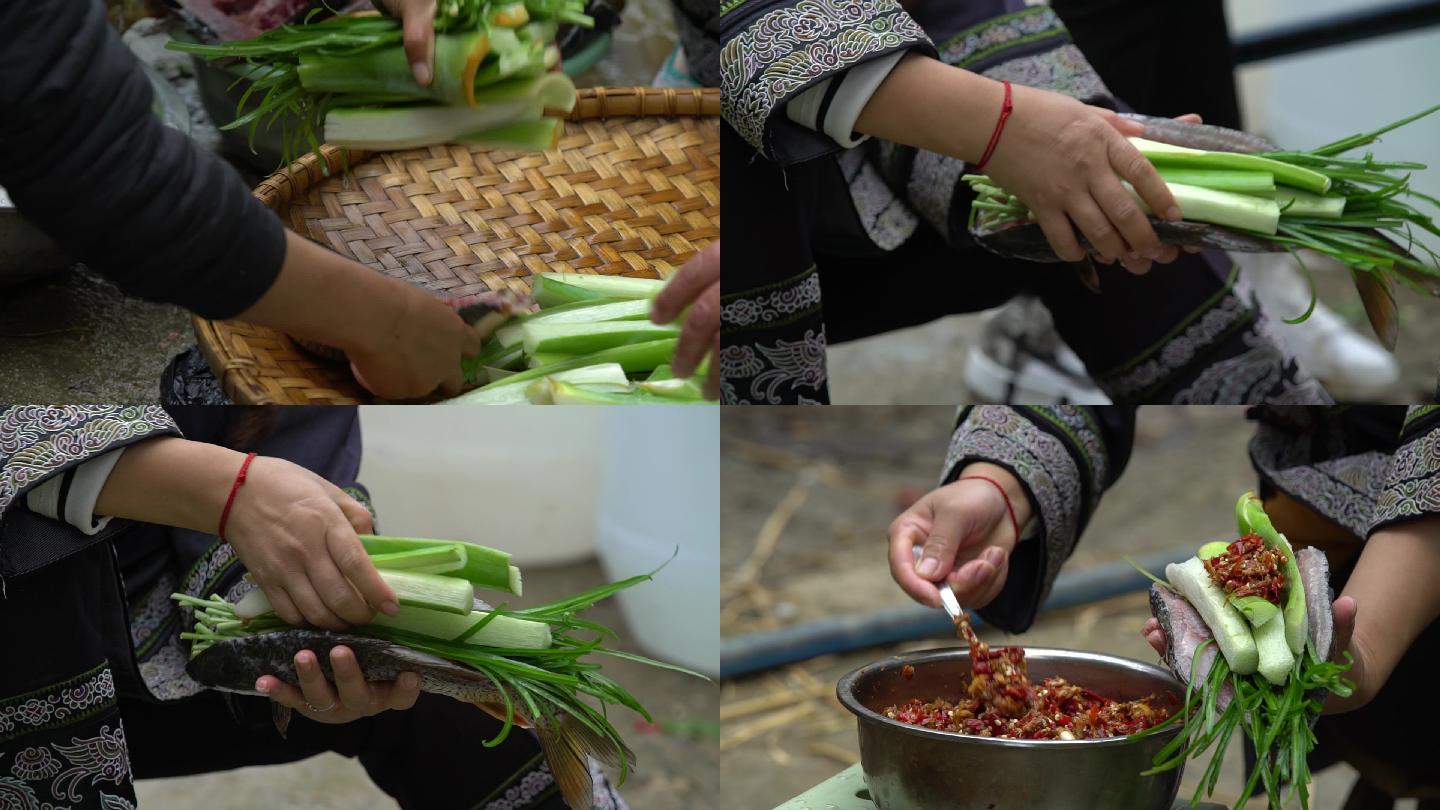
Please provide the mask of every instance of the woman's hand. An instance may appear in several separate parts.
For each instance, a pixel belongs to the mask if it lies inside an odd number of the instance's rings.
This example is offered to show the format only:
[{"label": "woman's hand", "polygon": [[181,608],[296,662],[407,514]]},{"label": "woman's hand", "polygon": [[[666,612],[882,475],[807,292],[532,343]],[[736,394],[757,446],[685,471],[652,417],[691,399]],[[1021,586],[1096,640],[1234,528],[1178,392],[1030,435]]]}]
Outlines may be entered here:
[{"label": "woman's hand", "polygon": [[366,554],[357,534],[372,531],[369,510],[329,482],[292,462],[270,457],[256,457],[251,463],[245,484],[237,491],[226,526],[226,537],[280,617],[289,623],[338,630],[353,624],[369,623],[377,608],[391,615],[399,611],[394,592],[380,576]]},{"label": "woman's hand", "polygon": [[[1118,115],[1050,91],[1012,85],[1013,112],[984,171],[1033,210],[1054,252],[1065,261],[1081,261],[1085,255],[1074,234],[1077,225],[1098,254],[1109,260],[1119,259],[1131,272],[1146,272],[1152,262],[1173,260],[1178,251],[1162,245],[1139,206],[1119,181],[1129,181],[1156,216],[1173,220],[1181,218],[1175,200],[1152,166],[1122,135]],[[1003,106],[1004,89],[1001,83],[917,54],[909,54],[896,65],[872,96],[855,122],[857,131],[976,163],[981,159]]]},{"label": "woman's hand", "polygon": [[689,310],[672,361],[672,370],[676,378],[690,377],[708,352],[712,356],[703,395],[710,400],[719,397],[719,377],[720,259],[720,243],[716,241],[706,246],[681,268],[655,299],[650,319],[658,325],[673,322],[689,306]]},{"label": "woman's hand", "polygon": [[421,86],[428,86],[433,78],[434,44],[435,40],[434,19],[436,12],[436,0],[381,0],[385,7],[402,20],[404,48],[415,79]]},{"label": "woman's hand", "polygon": [[420,676],[414,672],[401,673],[394,682],[367,682],[353,652],[346,646],[334,646],[330,652],[330,662],[335,681],[334,685],[328,682],[320,668],[314,651],[302,650],[295,655],[294,662],[300,686],[296,688],[273,675],[264,675],[256,681],[256,690],[266,694],[277,703],[290,708],[317,722],[332,724],[342,724],[389,710],[406,710],[413,706],[419,696]]},{"label": "woman's hand", "polygon": [[394,290],[395,314],[387,329],[377,325],[369,340],[346,349],[352,372],[361,385],[382,399],[398,400],[428,395],[438,388],[447,396],[458,395],[463,388],[462,358],[479,353],[483,341],[477,332],[440,299],[403,282],[396,282],[405,288]]},{"label": "woman's hand", "polygon": [[985,171],[1001,186],[1019,197],[1031,210],[1057,256],[1066,261],[1081,261],[1085,254],[1074,234],[1077,226],[1104,262],[1118,260],[1131,272],[1147,272],[1153,260],[1172,261],[1178,250],[1161,244],[1142,209],[1120,182],[1128,180],[1156,216],[1174,221],[1182,218],[1173,196],[1152,165],[1129,142],[1113,122],[1122,120],[1109,111],[1086,105],[1068,96],[1021,86],[1013,86],[1014,111]]},{"label": "woman's hand", "polygon": [[359,382],[379,398],[395,400],[425,397],[439,388],[449,395],[459,394],[463,383],[461,358],[478,353],[482,341],[474,329],[436,297],[419,288],[377,272],[292,232],[286,231],[286,254],[279,277],[261,299],[238,316],[239,320],[268,326],[345,351]]},{"label": "woman's hand", "polygon": [[[1008,572],[1008,559],[1018,540],[1009,519],[1006,503],[999,490],[987,480],[958,480],[928,493],[893,521],[889,530],[889,559],[892,578],[915,600],[938,609],[941,605],[935,583],[948,580],[962,607],[968,609],[985,607],[1002,591]],[[960,476],[985,475],[1004,486],[1016,511],[1016,519],[1023,528],[1030,516],[1030,503],[1015,477],[995,464],[977,463],[966,466]],[[924,546],[918,562],[914,557],[913,547]]]}]

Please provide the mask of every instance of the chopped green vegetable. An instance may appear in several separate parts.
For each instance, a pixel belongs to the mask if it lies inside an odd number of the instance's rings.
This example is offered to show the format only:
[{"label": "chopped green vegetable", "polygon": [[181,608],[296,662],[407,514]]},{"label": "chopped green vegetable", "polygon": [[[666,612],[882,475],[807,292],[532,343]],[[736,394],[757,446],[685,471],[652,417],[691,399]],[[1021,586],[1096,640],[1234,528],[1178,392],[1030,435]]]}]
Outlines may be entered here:
[{"label": "chopped green vegetable", "polygon": [[473,586],[467,580],[455,577],[421,573],[405,570],[392,570],[380,569],[379,574],[396,593],[398,603],[402,606],[411,606],[463,615],[468,615],[473,608],[474,600]]},{"label": "chopped green vegetable", "polygon": [[394,617],[378,612],[372,620],[372,624],[413,633],[444,641],[454,641],[474,645],[504,648],[533,649],[545,649],[552,645],[550,626],[544,623],[486,611],[472,611],[464,615],[423,609],[403,607]]},{"label": "chopped green vegetable", "polygon": [[[463,567],[452,572],[452,576],[461,577],[474,586],[507,591],[518,596],[522,594],[520,569],[510,563],[510,556],[507,552],[475,544],[465,544],[465,563]],[[417,538],[370,535],[363,534],[358,536],[368,555],[372,556],[419,550],[432,550],[438,547],[453,545],[455,541],[447,541]]]},{"label": "chopped green vegetable", "polygon": [[528,322],[522,326],[523,343],[525,352],[532,355],[540,353],[589,353],[616,346],[664,339],[678,334],[680,326],[674,325],[657,325],[644,321],[621,321],[597,323],[546,323]]},{"label": "chopped green vegetable", "polygon": [[1241,522],[1241,533],[1254,533],[1259,535],[1267,546],[1278,549],[1286,558],[1283,615],[1286,640],[1292,653],[1298,656],[1306,644],[1308,636],[1308,618],[1302,581],[1293,550],[1284,535],[1275,530],[1259,499],[1247,491],[1237,504],[1237,514]]},{"label": "chopped green vegetable", "polygon": [[1172,587],[1189,601],[1201,615],[1214,634],[1218,645],[1232,671],[1242,674],[1253,673],[1258,669],[1259,654],[1250,626],[1236,608],[1227,600],[1227,594],[1212,582],[1202,562],[1196,557],[1182,563],[1167,565],[1166,577]]}]

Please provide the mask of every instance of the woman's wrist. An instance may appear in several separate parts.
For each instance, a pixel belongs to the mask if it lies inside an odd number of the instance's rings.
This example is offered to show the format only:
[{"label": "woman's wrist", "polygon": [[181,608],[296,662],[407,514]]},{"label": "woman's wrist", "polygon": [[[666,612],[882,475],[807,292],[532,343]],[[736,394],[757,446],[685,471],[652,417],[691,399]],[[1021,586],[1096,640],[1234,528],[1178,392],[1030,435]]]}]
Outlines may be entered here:
[{"label": "woman's wrist", "polygon": [[238,469],[245,459],[244,454],[220,446],[173,437],[146,440],[128,447],[111,473],[96,502],[96,514],[214,533]]},{"label": "woman's wrist", "polygon": [[856,121],[856,130],[862,133],[950,156],[973,163],[982,156],[1003,107],[1004,87],[1002,83],[913,52],[901,60],[876,90]]},{"label": "woman's wrist", "polygon": [[1019,533],[1016,539],[1017,543],[1026,536],[1026,530],[1033,516],[1033,509],[1028,496],[1018,479],[1004,467],[988,462],[972,462],[961,469],[958,478],[984,478],[994,482],[1003,490],[1009,502],[1008,507],[1013,510]]},{"label": "woman's wrist", "polygon": [[240,320],[269,326],[349,352],[374,352],[382,349],[386,336],[394,333],[415,292],[410,286],[380,274],[287,230],[285,259],[275,283],[257,303],[238,316]]}]

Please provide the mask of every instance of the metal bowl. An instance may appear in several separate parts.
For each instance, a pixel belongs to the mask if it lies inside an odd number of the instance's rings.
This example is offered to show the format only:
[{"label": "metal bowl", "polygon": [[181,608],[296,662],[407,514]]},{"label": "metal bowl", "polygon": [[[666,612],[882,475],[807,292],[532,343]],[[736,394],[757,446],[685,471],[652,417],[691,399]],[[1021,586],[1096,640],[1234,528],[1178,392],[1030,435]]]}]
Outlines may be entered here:
[{"label": "metal bowl", "polygon": [[[1171,807],[1183,773],[1180,768],[1154,776],[1141,776],[1157,753],[1178,731],[1173,729],[1133,742],[1124,738],[1066,741],[997,739],[943,732],[897,722],[882,715],[884,708],[915,698],[925,701],[962,692],[968,681],[970,665],[968,649],[946,649],[895,656],[857,669],[839,680],[836,696],[857,717],[862,765],[872,800],[880,810],[1040,810],[1051,808],[1105,808],[1109,810],[1153,810]],[[1056,675],[1110,698],[1124,700],[1171,694],[1182,700],[1184,687],[1161,667],[1100,653],[1044,648],[1026,648],[1027,671],[1034,680]],[[907,664],[915,669],[912,678],[901,674]]]}]

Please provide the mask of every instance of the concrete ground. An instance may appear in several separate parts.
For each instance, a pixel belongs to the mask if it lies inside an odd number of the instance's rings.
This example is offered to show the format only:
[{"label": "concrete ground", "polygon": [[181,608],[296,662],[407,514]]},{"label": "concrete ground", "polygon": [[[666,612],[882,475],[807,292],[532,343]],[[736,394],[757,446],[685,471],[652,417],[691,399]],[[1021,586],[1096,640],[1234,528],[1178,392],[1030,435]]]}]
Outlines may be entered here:
[{"label": "concrete ground", "polygon": [[[730,637],[838,615],[854,615],[910,602],[890,579],[886,559],[886,528],[896,514],[935,484],[954,414],[952,408],[899,406],[886,408],[726,409],[722,416],[722,637]],[[1256,486],[1244,452],[1251,431],[1241,408],[1227,407],[1141,408],[1135,451],[1122,480],[1108,493],[1068,565],[1072,569],[1116,562],[1121,556],[1222,537],[1233,530],[1232,504],[1239,493]],[[721,775],[730,806],[760,809],[774,807],[859,760],[854,720],[832,697],[835,679],[854,668],[899,651],[956,646],[952,637],[934,637],[814,659],[722,683]],[[1146,661],[1157,659],[1138,631],[1150,613],[1143,593],[1043,615],[1027,633],[1011,638],[984,627],[981,634],[987,641],[1096,650]],[[1339,810],[1354,773],[1340,765],[1317,775],[1310,806],[1316,810]],[[1242,784],[1239,740],[1228,751],[1215,801],[1233,802]],[[775,703],[765,711],[745,712],[746,701],[774,695]],[[1181,795],[1189,796],[1201,766],[1190,768]],[[754,588],[739,587],[747,567],[756,572]],[[779,728],[766,727],[767,718],[789,711]]]},{"label": "concrete ground", "polygon": [[[636,696],[657,721],[659,731],[645,727],[637,716],[625,711],[613,712],[612,719],[636,754],[637,767],[621,791],[635,810],[718,810],[721,806],[716,733],[719,692],[716,684],[619,659],[604,659],[604,671]],[[136,789],[142,810],[192,809],[229,810],[281,807],[305,810],[384,810],[398,805],[373,785],[358,762],[333,753],[292,764],[246,768],[212,774],[137,782]],[[548,569],[526,568],[526,604],[539,604],[598,585],[606,579],[599,565],[593,561]],[[647,654],[630,640],[617,604],[608,602],[596,606],[588,617],[618,630],[620,649]],[[207,738],[217,742],[223,734]]]},{"label": "concrete ground", "polygon": [[[89,271],[73,269],[45,279],[0,288],[0,397],[7,401],[40,402],[156,402],[160,375],[170,357],[195,343],[188,315],[179,307],[136,300]],[[629,0],[607,56],[575,81],[578,87],[649,85],[677,41],[673,12],[667,0]],[[155,67],[176,88],[189,109],[192,138],[204,148],[217,150],[221,138],[200,103],[189,56],[164,49],[167,34],[145,21],[130,32],[126,39],[141,60]],[[260,178],[237,162],[237,167],[252,186]]]}]

